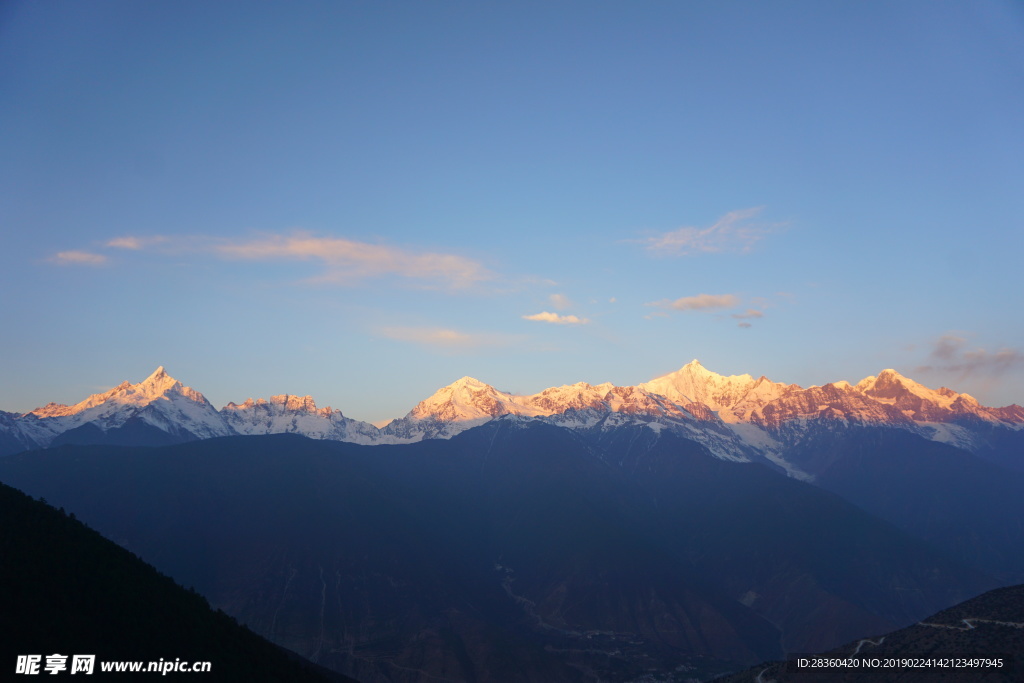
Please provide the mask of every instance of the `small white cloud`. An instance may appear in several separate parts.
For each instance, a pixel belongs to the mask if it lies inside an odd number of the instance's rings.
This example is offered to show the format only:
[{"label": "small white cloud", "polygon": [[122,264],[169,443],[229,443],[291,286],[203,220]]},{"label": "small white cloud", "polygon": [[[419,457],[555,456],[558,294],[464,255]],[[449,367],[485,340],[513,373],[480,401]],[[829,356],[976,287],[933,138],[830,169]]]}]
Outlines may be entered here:
[{"label": "small white cloud", "polygon": [[523,319],[557,324],[585,324],[589,323],[589,319],[580,318],[575,315],[560,315],[545,311],[540,313],[531,315],[526,315],[522,316]]},{"label": "small white cloud", "polygon": [[738,303],[737,296],[730,294],[715,295],[701,294],[695,296],[685,297],[674,300],[664,300],[648,303],[644,305],[671,310],[683,311],[704,310],[710,310],[735,307]]},{"label": "small white cloud", "polygon": [[52,263],[60,265],[79,265],[100,266],[106,264],[108,260],[105,255],[82,251],[73,250],[59,252],[48,259]]},{"label": "small white cloud", "polygon": [[617,300],[616,297],[611,297],[610,299],[609,297],[608,303],[612,304],[616,303]]},{"label": "small white cloud", "polygon": [[700,228],[689,226],[679,228],[645,240],[647,250],[654,253],[672,255],[687,255],[700,253],[743,252],[750,251],[754,244],[768,234],[781,227],[784,224],[760,224],[749,221],[761,212],[763,206],[729,212],[708,228]]}]

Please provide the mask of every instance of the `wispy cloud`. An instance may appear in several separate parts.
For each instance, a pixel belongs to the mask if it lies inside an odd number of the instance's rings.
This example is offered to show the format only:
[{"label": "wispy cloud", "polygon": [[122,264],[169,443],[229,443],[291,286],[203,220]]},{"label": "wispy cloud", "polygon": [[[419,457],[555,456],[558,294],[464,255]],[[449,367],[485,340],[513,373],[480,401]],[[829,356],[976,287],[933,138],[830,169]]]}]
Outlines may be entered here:
[{"label": "wispy cloud", "polygon": [[920,372],[939,371],[957,373],[963,378],[976,375],[996,377],[1016,367],[1024,367],[1024,353],[1019,349],[1004,347],[994,351],[980,347],[970,349],[965,338],[956,334],[947,333],[932,342],[926,365],[917,366],[916,370]]},{"label": "wispy cloud", "polygon": [[590,322],[588,319],[579,317],[575,315],[561,315],[554,313],[545,311],[540,313],[531,315],[525,315],[521,317],[527,320],[559,324],[586,324]]},{"label": "wispy cloud", "polygon": [[437,283],[454,288],[465,288],[494,276],[479,263],[459,255],[429,252],[419,253],[389,246],[331,237],[319,237],[307,234],[297,234],[289,236],[276,235],[253,241],[224,243],[216,246],[215,251],[222,257],[249,260],[315,260],[326,266],[326,271],[314,280],[342,284],[370,277],[395,275],[406,278]]},{"label": "wispy cloud", "polygon": [[474,348],[488,346],[501,346],[511,343],[511,339],[505,335],[486,333],[470,333],[442,327],[407,327],[390,326],[377,328],[377,333],[390,339],[423,345],[440,349],[454,350]]},{"label": "wispy cloud", "polygon": [[175,237],[122,235],[105,242],[106,248],[136,251],[154,249],[162,253],[178,255],[190,253],[209,254],[228,260],[271,261],[308,261],[321,265],[321,271],[308,280],[315,283],[351,284],[373,277],[395,276],[427,286],[455,289],[464,289],[494,278],[494,274],[477,261],[457,254],[415,250],[336,237],[319,236],[304,232],[289,234],[268,234],[253,239],[235,240],[204,236]]},{"label": "wispy cloud", "polygon": [[109,261],[106,255],[77,250],[60,251],[49,258],[48,261],[58,265],[77,265],[100,266],[104,265]]},{"label": "wispy cloud", "polygon": [[748,322],[739,322],[737,325],[738,327],[746,329],[747,328],[751,328],[752,324]]},{"label": "wispy cloud", "polygon": [[729,212],[709,227],[701,228],[690,226],[683,227],[643,240],[648,251],[656,254],[676,256],[706,253],[735,252],[749,252],[754,244],[770,233],[782,227],[781,223],[772,224],[760,223],[751,220],[761,212],[764,207],[754,207],[746,209]]},{"label": "wispy cloud", "polygon": [[764,317],[764,312],[754,309],[749,309],[743,313],[737,313],[731,314],[732,318],[743,320],[744,319],[756,319]]},{"label": "wispy cloud", "polygon": [[122,236],[108,241],[105,246],[112,248],[135,250],[140,250],[147,247],[168,242],[169,238],[162,236],[148,236],[144,237],[132,236]]},{"label": "wispy cloud", "polygon": [[559,293],[549,295],[549,303],[557,310],[565,310],[573,306],[571,301],[566,295]]},{"label": "wispy cloud", "polygon": [[714,295],[706,294],[700,294],[695,296],[684,297],[673,300],[667,299],[648,303],[644,305],[668,310],[683,311],[696,311],[711,310],[735,307],[740,302],[735,295],[729,294]]}]

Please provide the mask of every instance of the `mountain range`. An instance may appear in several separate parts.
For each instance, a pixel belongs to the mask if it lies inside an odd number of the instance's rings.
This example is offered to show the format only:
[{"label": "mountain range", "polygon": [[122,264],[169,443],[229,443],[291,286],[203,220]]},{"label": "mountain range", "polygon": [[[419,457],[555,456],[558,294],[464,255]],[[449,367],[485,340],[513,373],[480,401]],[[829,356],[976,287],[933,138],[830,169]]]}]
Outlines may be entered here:
[{"label": "mountain range", "polygon": [[0,412],[0,455],[63,444],[162,445],[221,436],[294,433],[313,438],[365,444],[398,444],[451,436],[499,417],[510,416],[576,429],[606,429],[628,424],[643,424],[653,430],[667,429],[705,446],[717,457],[737,461],[763,461],[797,478],[811,481],[821,473],[820,463],[794,455],[800,445],[822,433],[861,427],[882,427],[896,429],[959,448],[1012,468],[1024,470],[1024,459],[1015,456],[1024,446],[1024,406],[985,407],[970,395],[943,387],[933,390],[888,368],[853,385],[843,381],[805,388],[746,375],[725,376],[706,370],[696,359],[675,372],[635,386],[581,383],[550,388],[533,395],[513,395],[470,377],[463,377],[417,404],[408,414],[381,427],[346,417],[340,410],[317,407],[311,396],[279,395],[216,408],[199,392],[179,382],[160,367],[139,384],[124,383],[73,405],[51,403],[23,414]]},{"label": "mountain range", "polygon": [[467,376],[439,390],[404,416],[378,428],[291,394],[229,404],[220,410],[160,368],[138,385],[126,382],[72,406],[51,404],[24,414],[0,413],[0,481],[59,505],[268,639],[334,671],[365,681],[700,680],[796,652],[815,652],[909,625],[984,590],[1024,582],[1024,413],[1019,405],[992,409],[947,388],[931,389],[889,369],[859,382],[808,387],[710,372],[694,361],[673,373],[636,386],[573,384],[526,396],[503,392]]}]

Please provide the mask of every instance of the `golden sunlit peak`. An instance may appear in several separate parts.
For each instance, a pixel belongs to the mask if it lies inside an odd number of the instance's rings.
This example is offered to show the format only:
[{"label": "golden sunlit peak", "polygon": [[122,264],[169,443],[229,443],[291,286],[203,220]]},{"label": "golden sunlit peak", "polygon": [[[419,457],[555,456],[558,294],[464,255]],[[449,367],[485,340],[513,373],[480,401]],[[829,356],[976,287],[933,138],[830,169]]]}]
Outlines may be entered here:
[{"label": "golden sunlit peak", "polygon": [[483,387],[488,386],[483,382],[475,378],[468,376],[464,376],[448,386],[457,387],[465,386],[478,387]]},{"label": "golden sunlit peak", "polygon": [[686,371],[691,374],[708,375],[714,374],[702,365],[699,360],[695,358],[680,369],[680,371]]},{"label": "golden sunlit peak", "polygon": [[163,365],[157,367],[155,371],[146,379],[148,380],[158,380],[168,376],[168,375]]}]

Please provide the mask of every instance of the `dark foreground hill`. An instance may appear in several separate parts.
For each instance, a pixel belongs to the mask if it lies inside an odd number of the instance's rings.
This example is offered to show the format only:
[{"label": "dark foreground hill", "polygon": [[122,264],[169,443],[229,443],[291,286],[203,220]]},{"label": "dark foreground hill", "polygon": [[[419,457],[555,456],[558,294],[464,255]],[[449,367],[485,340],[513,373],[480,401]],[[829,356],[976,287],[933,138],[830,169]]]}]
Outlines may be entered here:
[{"label": "dark foreground hill", "polygon": [[44,669],[47,657],[56,653],[67,656],[62,676],[70,676],[72,655],[95,655],[94,673],[87,680],[130,680],[132,673],[101,673],[101,662],[120,661],[210,662],[210,673],[148,673],[135,676],[157,680],[261,681],[306,683],[353,682],[350,678],[322,670],[252,633],[223,612],[213,612],[203,597],[184,589],[123,548],[112,543],[70,516],[0,483],[0,653],[0,680],[14,680],[18,655],[41,655],[39,674],[49,677]]},{"label": "dark foreground hill", "polygon": [[[795,661],[766,663],[731,676],[716,680],[715,683],[833,683],[983,683],[1015,683],[1024,680],[1024,584],[991,591],[942,611],[914,625],[885,635],[862,639],[832,650],[819,657],[843,661],[855,653],[862,664],[855,668],[850,664],[819,669],[798,668]],[[864,660],[882,663],[878,668],[867,668]]]}]

